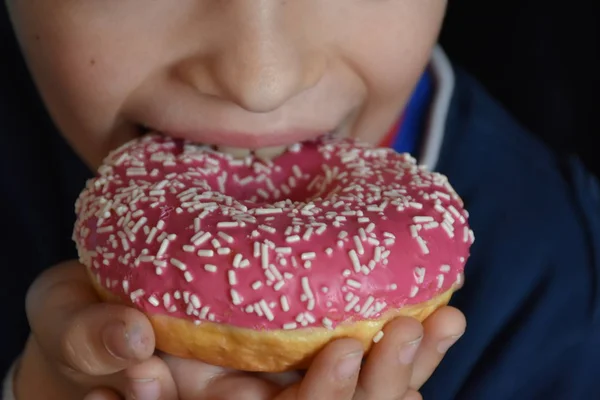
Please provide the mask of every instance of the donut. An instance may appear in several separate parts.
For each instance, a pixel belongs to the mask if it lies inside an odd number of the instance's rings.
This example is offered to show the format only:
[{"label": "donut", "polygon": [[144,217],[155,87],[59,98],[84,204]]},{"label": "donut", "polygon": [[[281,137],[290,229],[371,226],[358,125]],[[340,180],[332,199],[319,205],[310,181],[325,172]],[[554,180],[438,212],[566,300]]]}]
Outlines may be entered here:
[{"label": "donut", "polygon": [[170,354],[245,371],[277,372],[305,368],[319,351],[335,338],[352,337],[362,341],[366,352],[381,339],[385,323],[401,314],[422,320],[448,301],[460,286],[463,270],[474,238],[463,203],[444,175],[426,170],[409,155],[348,139],[325,137],[290,146],[284,154],[272,161],[250,156],[239,160],[205,146],[150,133],[111,152],[77,199],[75,206],[77,217],[73,233],[80,260],[89,273],[93,285],[102,300],[129,305],[147,314],[155,330],[157,349]]}]

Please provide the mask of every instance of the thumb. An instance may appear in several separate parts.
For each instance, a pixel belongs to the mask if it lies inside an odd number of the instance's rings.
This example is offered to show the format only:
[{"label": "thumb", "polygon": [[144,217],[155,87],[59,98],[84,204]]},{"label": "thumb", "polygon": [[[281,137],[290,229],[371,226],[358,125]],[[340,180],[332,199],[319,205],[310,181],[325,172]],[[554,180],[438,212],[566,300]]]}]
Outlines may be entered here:
[{"label": "thumb", "polygon": [[47,357],[68,369],[88,375],[108,375],[119,371],[133,364],[151,357],[154,351],[155,341],[152,325],[144,314],[130,307],[100,302],[90,281],[84,266],[74,261],[71,261],[45,271],[33,284],[27,293],[26,305],[27,313],[33,336]]}]

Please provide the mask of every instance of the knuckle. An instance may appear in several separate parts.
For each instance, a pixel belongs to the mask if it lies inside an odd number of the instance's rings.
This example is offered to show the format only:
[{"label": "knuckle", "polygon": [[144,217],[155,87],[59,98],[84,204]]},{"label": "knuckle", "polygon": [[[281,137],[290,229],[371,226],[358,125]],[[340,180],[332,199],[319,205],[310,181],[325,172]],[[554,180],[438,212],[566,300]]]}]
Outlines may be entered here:
[{"label": "knuckle", "polygon": [[66,329],[61,341],[61,353],[64,363],[66,374],[70,370],[88,375],[102,375],[102,366],[98,362],[93,350],[93,346],[90,340],[86,337],[83,326],[72,321]]}]

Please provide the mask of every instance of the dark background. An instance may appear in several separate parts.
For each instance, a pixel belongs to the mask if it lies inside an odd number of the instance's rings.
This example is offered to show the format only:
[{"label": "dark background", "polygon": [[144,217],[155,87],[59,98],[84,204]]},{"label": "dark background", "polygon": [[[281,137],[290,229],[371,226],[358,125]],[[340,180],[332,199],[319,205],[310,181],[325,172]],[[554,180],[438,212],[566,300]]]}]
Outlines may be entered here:
[{"label": "dark background", "polygon": [[441,44],[454,62],[458,62],[481,81],[495,97],[502,102],[523,125],[561,151],[580,154],[590,169],[600,176],[600,160],[596,155],[600,147],[595,143],[600,136],[600,126],[597,118],[600,114],[600,0],[502,0],[449,0],[446,23],[441,36]]}]

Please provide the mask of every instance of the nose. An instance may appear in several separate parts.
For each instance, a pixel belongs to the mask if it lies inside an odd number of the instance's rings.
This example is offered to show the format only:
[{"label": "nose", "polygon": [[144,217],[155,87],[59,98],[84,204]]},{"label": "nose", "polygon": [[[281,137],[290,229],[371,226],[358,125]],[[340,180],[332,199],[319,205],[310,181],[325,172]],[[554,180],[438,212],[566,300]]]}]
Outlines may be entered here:
[{"label": "nose", "polygon": [[206,46],[209,50],[202,56],[188,63],[186,74],[188,82],[200,93],[215,96],[233,103],[251,112],[264,113],[275,110],[300,93],[314,86],[321,78],[324,72],[326,63],[324,54],[311,47],[310,42],[302,31],[309,27],[288,24],[290,18],[286,15],[285,2],[270,0],[230,0],[217,18],[222,18],[218,25],[225,28],[221,35],[208,35],[213,42]]}]

